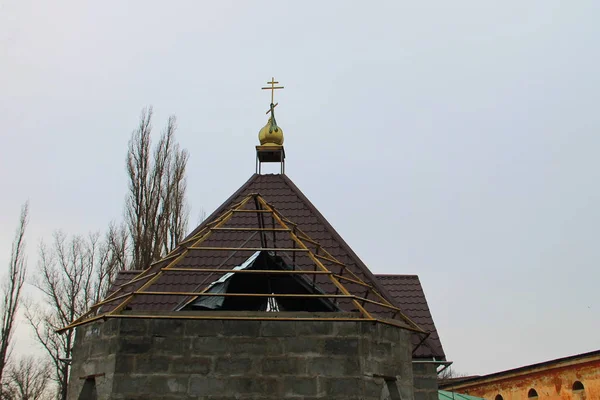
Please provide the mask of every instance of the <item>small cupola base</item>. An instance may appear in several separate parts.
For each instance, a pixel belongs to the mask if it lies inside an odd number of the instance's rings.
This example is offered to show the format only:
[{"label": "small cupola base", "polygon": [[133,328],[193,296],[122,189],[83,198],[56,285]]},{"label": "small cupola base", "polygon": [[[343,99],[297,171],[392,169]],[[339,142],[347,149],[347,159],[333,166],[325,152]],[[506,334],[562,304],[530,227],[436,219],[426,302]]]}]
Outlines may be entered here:
[{"label": "small cupola base", "polygon": [[280,173],[285,175],[285,153],[283,145],[265,145],[263,146],[256,146],[256,152],[257,156],[256,161],[256,173],[261,175],[262,167],[262,163],[280,163]]}]

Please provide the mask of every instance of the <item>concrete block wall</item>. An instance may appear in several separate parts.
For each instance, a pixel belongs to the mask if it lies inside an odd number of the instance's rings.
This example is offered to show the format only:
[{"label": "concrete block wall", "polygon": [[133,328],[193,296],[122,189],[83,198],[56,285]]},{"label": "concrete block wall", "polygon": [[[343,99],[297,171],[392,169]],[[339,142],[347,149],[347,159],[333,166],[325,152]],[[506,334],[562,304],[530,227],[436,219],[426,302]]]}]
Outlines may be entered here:
[{"label": "concrete block wall", "polygon": [[94,375],[98,400],[137,399],[340,399],[353,400],[413,399],[413,374],[409,331],[378,323],[354,321],[265,321],[154,319],[113,319],[78,328],[69,387],[69,400],[78,400],[87,377]]},{"label": "concrete block wall", "polygon": [[413,363],[414,400],[438,400],[437,364],[427,363],[420,363],[417,361]]}]

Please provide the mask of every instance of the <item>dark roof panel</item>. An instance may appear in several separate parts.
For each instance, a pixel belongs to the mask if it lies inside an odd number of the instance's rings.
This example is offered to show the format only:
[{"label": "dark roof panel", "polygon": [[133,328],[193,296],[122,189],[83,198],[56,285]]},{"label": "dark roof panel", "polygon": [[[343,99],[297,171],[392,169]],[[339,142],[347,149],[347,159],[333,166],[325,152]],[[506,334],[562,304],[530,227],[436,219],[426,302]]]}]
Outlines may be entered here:
[{"label": "dark roof panel", "polygon": [[[417,275],[376,275],[377,279],[387,290],[392,297],[396,305],[410,318],[422,328],[431,333],[426,340],[416,351],[414,355],[417,357],[435,357],[439,359],[445,359],[443,348],[431,314],[429,309],[425,295],[419,279]],[[417,345],[419,340],[418,336],[414,334],[413,341]]]},{"label": "dark roof panel", "polygon": [[[444,359],[444,354],[420,284],[416,276],[381,276],[375,277],[372,273],[323,216],[286,175],[261,175],[255,174],[196,229],[186,239],[192,238],[206,226],[248,195],[258,193],[274,208],[286,218],[293,222],[307,235],[329,251],[331,255],[344,264],[361,279],[370,284],[389,301],[396,304],[411,319],[431,334],[423,345],[418,348],[416,356]],[[251,253],[240,251],[230,256],[224,251],[210,250],[190,250],[177,263],[177,268],[219,268],[238,265],[247,259]],[[172,271],[162,275],[147,290],[158,292],[181,292],[196,291],[215,280],[217,276],[209,273],[179,272]],[[260,235],[252,236],[248,232],[224,231],[214,231],[201,246],[212,247],[261,247]],[[187,300],[185,296],[162,296],[139,294],[128,305],[128,309],[146,311],[174,311]],[[229,227],[257,226],[257,213],[252,213],[238,213],[223,226]],[[288,233],[279,232],[267,238],[279,248],[290,248],[295,246]],[[290,263],[304,269],[315,264],[303,253],[292,253],[294,258]],[[393,311],[366,303],[365,309],[388,319]],[[336,290],[326,276],[317,276],[317,285],[332,292]],[[125,284],[135,274],[129,271],[119,275],[115,284]],[[169,259],[151,267],[149,272],[157,271],[171,263]],[[144,281],[123,287],[123,292],[139,289]],[[356,290],[350,281],[343,284],[351,291]],[[419,343],[418,335],[414,335],[415,344]],[[344,307],[344,300],[340,300],[340,307]],[[345,300],[346,306],[351,306],[349,301]],[[110,302],[106,307],[115,307]],[[267,226],[272,222],[268,219]]]}]

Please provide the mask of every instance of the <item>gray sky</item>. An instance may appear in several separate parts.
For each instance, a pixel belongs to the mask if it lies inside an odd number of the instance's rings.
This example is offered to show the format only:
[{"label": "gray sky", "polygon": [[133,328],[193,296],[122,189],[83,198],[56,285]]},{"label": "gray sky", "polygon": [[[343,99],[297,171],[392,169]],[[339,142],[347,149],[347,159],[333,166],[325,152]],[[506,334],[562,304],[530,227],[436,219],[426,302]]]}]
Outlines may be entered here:
[{"label": "gray sky", "polygon": [[[120,220],[126,186],[124,164],[127,141],[144,105],[154,105],[156,131],[163,127],[169,114],[178,115],[180,143],[191,152],[188,176],[193,226],[202,208],[210,213],[253,173],[258,130],[264,125],[270,96],[258,89],[274,75],[287,89],[277,92],[278,122],[286,133],[287,172],[375,273],[419,273],[445,349],[459,372],[481,374],[600,348],[599,235],[600,231],[599,78],[600,3],[596,1],[411,2],[307,1],[300,2],[192,1],[39,2],[10,0],[0,6],[0,263],[5,268],[21,202],[30,199],[29,259],[32,270],[36,262],[35,245],[58,227],[72,234],[104,229],[111,220]],[[25,349],[26,329],[21,325],[19,350]]]}]

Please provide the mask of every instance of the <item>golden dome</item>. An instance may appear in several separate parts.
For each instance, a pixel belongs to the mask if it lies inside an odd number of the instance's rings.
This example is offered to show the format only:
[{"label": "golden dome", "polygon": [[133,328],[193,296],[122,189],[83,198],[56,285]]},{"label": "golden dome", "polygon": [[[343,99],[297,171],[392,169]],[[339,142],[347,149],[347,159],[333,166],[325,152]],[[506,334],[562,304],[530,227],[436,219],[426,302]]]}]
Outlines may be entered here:
[{"label": "golden dome", "polygon": [[283,131],[281,127],[277,126],[276,122],[271,118],[270,118],[266,125],[259,131],[259,140],[261,145],[269,146],[270,145],[283,145],[284,140]]}]

